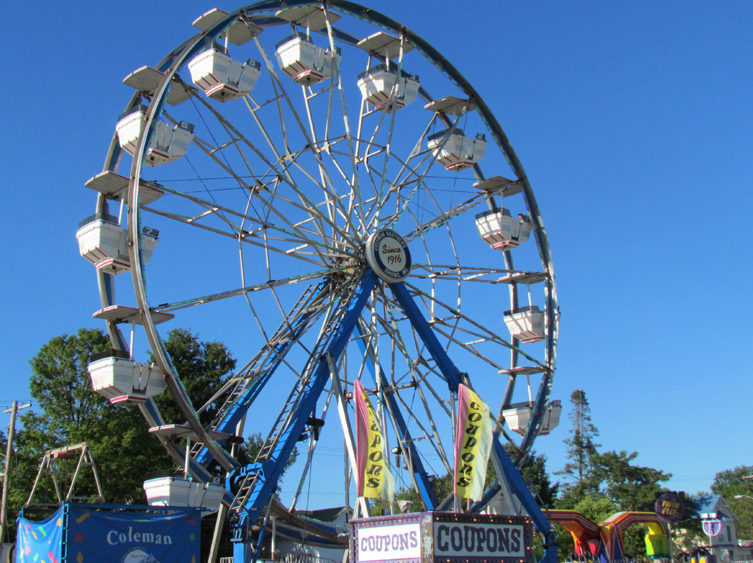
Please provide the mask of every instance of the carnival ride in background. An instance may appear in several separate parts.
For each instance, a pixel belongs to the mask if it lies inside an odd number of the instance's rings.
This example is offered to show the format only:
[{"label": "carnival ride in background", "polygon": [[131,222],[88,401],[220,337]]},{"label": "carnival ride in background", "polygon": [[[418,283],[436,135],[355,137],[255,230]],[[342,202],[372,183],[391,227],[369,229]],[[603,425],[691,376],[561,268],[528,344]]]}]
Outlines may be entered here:
[{"label": "carnival ride in background", "polygon": [[623,536],[626,529],[635,524],[643,524],[646,553],[652,559],[664,559],[670,557],[669,535],[667,521],[655,512],[617,512],[600,524],[593,522],[580,513],[570,510],[545,510],[546,517],[552,523],[557,523],[568,531],[573,539],[575,556],[580,560],[619,561],[624,560]]}]

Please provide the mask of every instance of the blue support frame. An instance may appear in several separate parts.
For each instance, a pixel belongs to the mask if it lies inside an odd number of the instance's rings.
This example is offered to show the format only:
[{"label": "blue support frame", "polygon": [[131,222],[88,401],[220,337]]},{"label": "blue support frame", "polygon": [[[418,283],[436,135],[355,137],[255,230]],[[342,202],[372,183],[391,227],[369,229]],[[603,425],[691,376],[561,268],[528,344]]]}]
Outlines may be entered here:
[{"label": "blue support frame", "polygon": [[[268,357],[266,361],[258,371],[259,377],[246,388],[224,415],[215,428],[220,432],[230,434],[234,432],[238,423],[246,414],[251,405],[279,366],[287,353],[305,328],[313,313],[309,312],[299,318],[297,323],[290,327],[290,339],[276,346],[273,354]],[[196,457],[197,464],[206,465],[214,458],[206,447]],[[317,286],[313,294],[309,297],[309,301],[316,299],[329,288],[329,281],[324,281]]]},{"label": "blue support frame", "polygon": [[403,283],[390,284],[390,288],[416,331],[426,346],[446,381],[451,392],[457,393],[459,384],[467,381],[467,375],[461,373],[451,360],[439,342],[436,336]]},{"label": "blue support frame", "polygon": [[[234,560],[240,563],[252,562],[257,555],[257,550],[248,540],[248,525],[258,519],[275,490],[285,464],[295,445],[329,378],[329,364],[326,357],[339,358],[345,348],[371,292],[377,281],[375,274],[369,269],[365,273],[356,292],[343,317],[338,324],[326,351],[319,360],[313,375],[302,395],[292,417],[293,423],[285,431],[269,459],[238,470],[233,475],[242,475],[247,470],[261,471],[260,485],[250,496],[247,504],[242,510],[236,528],[238,542],[234,543]],[[452,392],[456,392],[460,383],[469,383],[467,375],[460,372],[449,357],[403,283],[390,284],[393,294],[434,360]],[[497,436],[492,452],[503,472],[509,486],[533,521],[538,531],[544,535],[546,551],[542,563],[553,563],[557,561],[556,535]],[[398,408],[393,404],[401,433],[408,437],[407,428]],[[424,471],[422,479],[418,480],[426,489],[427,499],[431,489]]]},{"label": "blue support frame", "polygon": [[[441,345],[413,299],[409,293],[407,288],[402,282],[390,285],[393,294],[403,309],[412,325],[426,346],[448,384],[450,391],[457,392],[459,383],[467,383],[467,375],[461,373],[453,363]],[[538,531],[544,535],[546,539],[545,544],[546,552],[542,560],[545,563],[553,563],[557,561],[557,552],[556,535],[525,483],[520,473],[511,460],[497,436],[494,440],[492,453],[502,468],[506,480],[512,491],[518,498],[525,510],[531,517]]]},{"label": "blue support frame", "polygon": [[284,432],[270,458],[262,463],[261,469],[263,477],[260,489],[251,495],[246,506],[242,508],[240,541],[234,543],[234,562],[239,563],[251,562],[255,551],[247,540],[247,528],[250,522],[256,521],[261,515],[263,509],[272,497],[287,460],[305,427],[307,420],[314,409],[328,379],[330,371],[327,356],[338,359],[343,351],[372,290],[376,283],[376,276],[371,270],[367,270],[345,314],[339,322],[325,353],[320,358],[316,369],[301,397],[291,418],[294,422]]}]

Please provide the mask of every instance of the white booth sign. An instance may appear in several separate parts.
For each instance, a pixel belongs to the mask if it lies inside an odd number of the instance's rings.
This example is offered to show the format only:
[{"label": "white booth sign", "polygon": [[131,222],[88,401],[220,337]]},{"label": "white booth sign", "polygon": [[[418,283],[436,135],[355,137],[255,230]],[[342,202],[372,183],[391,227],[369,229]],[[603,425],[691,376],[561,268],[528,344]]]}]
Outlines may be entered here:
[{"label": "white booth sign", "polygon": [[420,542],[421,534],[419,521],[400,525],[364,528],[359,529],[357,534],[358,554],[358,561],[362,562],[393,561],[401,561],[421,558],[421,549]]}]

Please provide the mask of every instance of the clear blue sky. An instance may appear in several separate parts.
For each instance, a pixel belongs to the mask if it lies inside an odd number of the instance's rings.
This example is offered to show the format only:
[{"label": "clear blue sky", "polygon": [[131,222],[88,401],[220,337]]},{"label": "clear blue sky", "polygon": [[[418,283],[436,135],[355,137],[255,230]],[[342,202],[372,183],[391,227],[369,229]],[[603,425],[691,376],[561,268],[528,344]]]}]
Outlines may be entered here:
[{"label": "clear blue sky", "polygon": [[[752,381],[749,363],[753,317],[749,288],[753,268],[745,250],[752,239],[748,225],[753,212],[753,65],[753,2],[518,2],[491,0],[463,3],[385,0],[365,3],[399,21],[431,43],[463,73],[496,114],[527,171],[546,224],[553,252],[562,314],[558,365],[553,394],[567,406],[559,429],[536,442],[536,450],[547,455],[551,472],[564,465],[570,394],[577,387],[587,392],[603,449],[639,451],[637,462],[674,474],[669,486],[692,493],[709,490],[715,472],[753,462]],[[82,183],[101,169],[114,125],[131,92],[120,80],[135,68],[153,63],[194,32],[190,21],[215,5],[193,0],[151,3],[41,2],[7,4],[2,22],[6,75],[2,109],[3,227],[2,328],[3,383],[0,402],[28,398],[29,359],[53,336],[99,325],[90,317],[99,304],[92,267],[77,255],[76,222],[93,211],[94,199]]]}]

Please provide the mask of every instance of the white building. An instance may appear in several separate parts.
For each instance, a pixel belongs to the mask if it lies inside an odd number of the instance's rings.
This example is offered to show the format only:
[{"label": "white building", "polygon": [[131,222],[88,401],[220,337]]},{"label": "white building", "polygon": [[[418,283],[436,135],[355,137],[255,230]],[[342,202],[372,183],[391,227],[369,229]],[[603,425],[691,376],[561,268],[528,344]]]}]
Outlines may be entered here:
[{"label": "white building", "polygon": [[753,561],[753,548],[750,541],[738,539],[738,531],[739,519],[721,495],[700,496],[694,499],[699,505],[698,512],[704,523],[704,531],[709,530],[718,533],[709,537],[707,545],[712,554],[716,557],[717,563],[748,561]]}]

